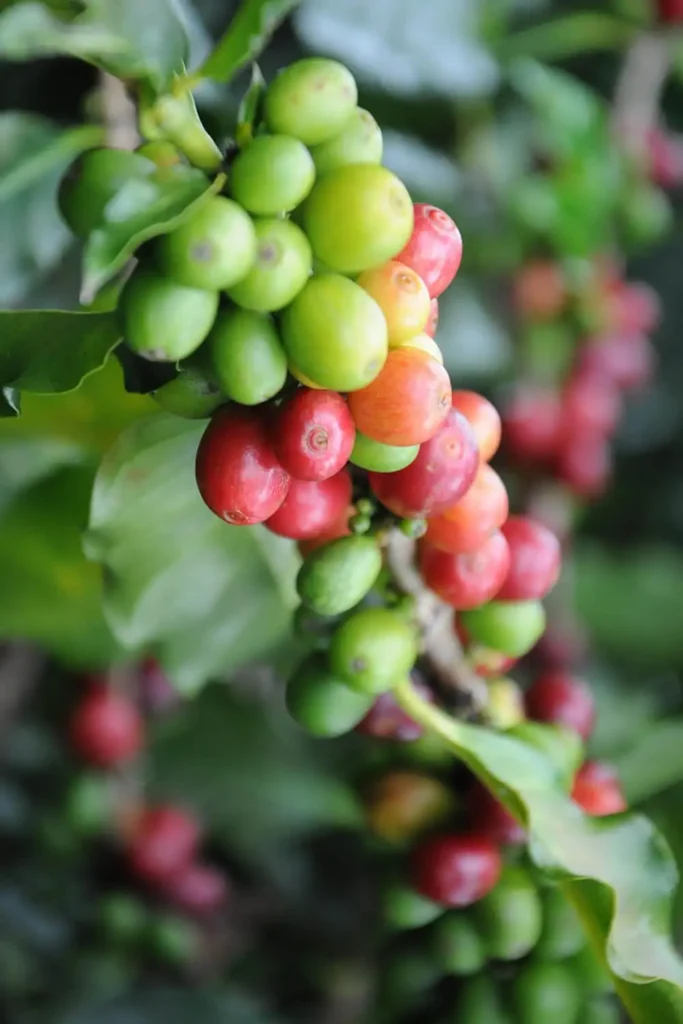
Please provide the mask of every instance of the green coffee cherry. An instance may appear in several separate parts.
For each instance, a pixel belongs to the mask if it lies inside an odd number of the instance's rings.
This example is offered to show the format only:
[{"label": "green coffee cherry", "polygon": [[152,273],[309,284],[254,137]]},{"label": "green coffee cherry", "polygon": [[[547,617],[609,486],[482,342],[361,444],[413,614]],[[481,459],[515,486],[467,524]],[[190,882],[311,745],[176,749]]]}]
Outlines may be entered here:
[{"label": "green coffee cherry", "polygon": [[340,273],[354,274],[382,264],[398,254],[407,243],[413,230],[413,205],[407,189],[393,173],[378,165],[359,164],[342,167],[318,181],[303,206],[303,225],[315,256]]},{"label": "green coffee cherry", "polygon": [[157,170],[156,163],[139,153],[116,149],[99,148],[85,152],[70,167],[59,188],[58,201],[61,214],[73,233],[86,238],[92,231],[103,223],[105,209],[108,203],[129,180],[151,177]]},{"label": "green coffee cherry", "polygon": [[267,314],[237,309],[233,309],[219,314],[207,341],[213,373],[223,392],[230,398],[244,405],[256,405],[266,401],[280,392],[287,378],[287,359],[274,322]]},{"label": "green coffee cherry", "polygon": [[330,650],[330,659],[333,669],[353,688],[361,692],[376,695],[386,691],[410,671],[417,657],[417,643],[414,629],[406,619],[389,609],[375,607],[362,609],[349,617],[337,630],[332,639]]},{"label": "green coffee cherry", "polygon": [[459,1024],[513,1024],[512,1018],[505,1009],[497,984],[489,974],[481,974],[468,980],[462,987],[458,1000],[457,1013],[452,1019]]},{"label": "green coffee cherry", "polygon": [[416,445],[401,447],[384,444],[370,439],[359,431],[357,431],[353,450],[349,458],[350,462],[359,467],[370,471],[383,472],[394,472],[407,467],[416,459],[419,452],[420,446]]},{"label": "green coffee cherry", "polygon": [[318,58],[307,58],[296,62],[282,70],[268,88],[263,108],[270,131],[292,136],[309,146],[318,145],[327,141],[340,133],[353,113],[357,99],[357,88],[353,76],[343,65],[333,60]]},{"label": "green coffee cherry", "polygon": [[235,303],[247,309],[259,312],[266,312],[278,310],[291,303],[305,285],[311,271],[312,255],[310,245],[303,231],[290,221],[279,219],[266,219],[256,222],[257,251],[255,263],[247,275],[240,282],[228,289],[228,293]]},{"label": "green coffee cherry", "polygon": [[443,916],[435,926],[433,934],[433,946],[435,959],[445,972],[458,976],[468,976],[476,974],[483,968],[487,960],[487,953],[483,939],[470,917],[462,912],[450,912]]},{"label": "green coffee cherry", "polygon": [[291,366],[322,387],[341,392],[356,390],[369,384],[379,373],[387,358],[388,346],[386,321],[378,304],[357,284],[338,274],[326,274],[311,278],[282,316],[283,340]]},{"label": "green coffee cherry", "polygon": [[162,169],[175,166],[184,163],[184,158],[180,151],[170,142],[162,139],[145,143],[138,147],[136,151],[139,155],[143,156],[154,163],[157,167]]},{"label": "green coffee cherry", "polygon": [[189,367],[180,369],[178,376],[153,392],[151,396],[158,405],[167,412],[187,419],[204,419],[209,417],[225,400],[219,388],[198,369]]},{"label": "green coffee cherry", "polygon": [[302,601],[313,611],[320,615],[330,616],[338,615],[350,610],[363,599],[375,583],[382,567],[382,556],[376,541],[370,537],[356,535],[341,537],[313,551],[304,561],[297,579],[297,590]]},{"label": "green coffee cherry", "polygon": [[644,182],[629,190],[624,202],[623,216],[627,241],[635,245],[645,245],[654,243],[669,232],[672,228],[674,216],[672,204],[668,197],[661,189],[650,183]]},{"label": "green coffee cherry", "polygon": [[317,174],[321,177],[341,167],[353,164],[381,164],[383,149],[382,132],[372,114],[361,108],[356,108],[347,122],[341,133],[328,141],[312,148],[311,152]]},{"label": "green coffee cherry", "polygon": [[286,702],[289,713],[303,728],[314,735],[324,737],[336,737],[351,731],[367,713],[372,703],[372,698],[352,690],[329,670],[321,657],[313,656],[304,662],[288,682],[286,694]]},{"label": "green coffee cherry", "polygon": [[508,730],[524,721],[525,716],[523,695],[519,686],[514,680],[506,677],[487,680],[487,701],[484,710],[485,721],[494,728],[501,730]]},{"label": "green coffee cherry", "polygon": [[542,904],[537,888],[527,873],[518,867],[511,866],[505,868],[500,880],[493,890],[472,908],[473,918],[482,937],[488,954],[492,959],[517,960],[527,955],[539,939],[542,926]]},{"label": "green coffee cherry", "polygon": [[148,922],[148,915],[144,904],[134,896],[126,894],[112,894],[102,901],[99,912],[99,920],[104,931],[110,940],[118,944],[127,944],[137,942],[146,930]]},{"label": "green coffee cherry", "polygon": [[542,891],[543,919],[541,934],[534,952],[539,959],[561,961],[576,954],[584,947],[586,940],[578,915],[573,907],[558,888],[554,887],[547,887]]},{"label": "green coffee cherry", "polygon": [[602,995],[613,991],[613,982],[610,974],[605,964],[601,961],[591,945],[587,942],[575,955],[566,961],[567,966],[571,969],[574,979],[586,997]]},{"label": "green coffee cherry", "polygon": [[148,940],[152,951],[159,959],[175,965],[185,965],[193,959],[197,951],[199,938],[195,927],[188,921],[180,917],[169,915],[158,915],[150,924],[148,931]]},{"label": "green coffee cherry", "polygon": [[311,155],[303,143],[290,136],[283,135],[257,136],[241,153],[232,164],[230,183],[232,195],[250,213],[258,215],[273,215],[283,212],[289,212],[299,205],[312,189],[315,179],[315,167]]},{"label": "green coffee cherry", "polygon": [[84,835],[94,835],[104,830],[110,818],[111,806],[109,780],[104,776],[92,773],[83,773],[76,778],[70,787],[67,795],[66,814],[69,824],[78,832]]},{"label": "green coffee cherry", "polygon": [[156,244],[156,258],[158,265],[165,275],[182,285],[214,291],[224,290],[235,284],[246,276],[256,260],[256,232],[252,220],[238,204],[229,199],[219,196],[208,199],[183,223],[173,231],[161,237]]},{"label": "green coffee cherry", "polygon": [[558,726],[526,721],[509,730],[510,734],[542,751],[554,766],[567,789],[569,789],[574,776],[583,760],[584,752],[583,743],[580,736],[574,731]]},{"label": "green coffee cherry", "polygon": [[420,928],[432,922],[444,914],[444,908],[438,904],[422,896],[406,885],[391,885],[385,889],[382,902],[383,916],[387,924],[396,929],[405,930]]},{"label": "green coffee cherry", "polygon": [[121,294],[119,309],[124,337],[130,348],[145,358],[155,361],[175,361],[185,358],[197,349],[207,336],[213,324],[218,308],[218,293],[182,286],[147,269],[138,269],[126,283]]},{"label": "green coffee cherry", "polygon": [[602,999],[597,999],[584,1006],[579,1016],[577,1024],[619,1024],[621,1017],[618,1006],[614,1000]]},{"label": "green coffee cherry", "polygon": [[515,1010],[517,1024],[576,1024],[581,1002],[580,990],[570,968],[566,964],[552,963],[534,963],[525,967],[515,981],[512,991],[512,999]]},{"label": "green coffee cherry", "polygon": [[170,141],[186,156],[192,165],[208,172],[213,172],[219,169],[222,161],[222,155],[216,144],[205,130],[197,114],[193,96],[190,91],[176,94],[169,92],[161,96],[152,106],[142,109],[140,113],[140,124],[141,134],[152,141]]},{"label": "green coffee cherry", "polygon": [[483,645],[512,657],[523,657],[539,640],[545,628],[545,611],[540,601],[528,600],[526,601],[493,601],[480,607],[461,613],[461,620],[463,625],[474,640]]}]

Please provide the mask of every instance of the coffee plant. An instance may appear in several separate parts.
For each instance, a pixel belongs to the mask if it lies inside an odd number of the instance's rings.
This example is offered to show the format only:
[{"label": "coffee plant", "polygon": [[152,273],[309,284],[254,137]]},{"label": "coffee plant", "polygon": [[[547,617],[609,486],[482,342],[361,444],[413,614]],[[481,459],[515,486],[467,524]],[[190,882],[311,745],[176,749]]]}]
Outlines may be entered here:
[{"label": "coffee plant", "polygon": [[[0,1011],[9,1024],[217,1019],[246,1024],[298,1021],[463,1024],[672,1024],[683,1021],[683,964],[677,952],[683,722],[680,718],[681,620],[680,491],[674,492],[680,436],[680,363],[660,338],[677,297],[676,198],[683,181],[683,140],[664,119],[683,85],[683,3],[621,0],[601,8],[506,1],[425,4],[244,0],[238,6],[165,0],[11,0],[0,9],[0,71],[10,99],[0,118],[0,297],[0,564],[3,568],[0,745]],[[676,270],[669,296],[660,297],[646,262],[660,252]],[[630,553],[643,520],[660,547]]]}]

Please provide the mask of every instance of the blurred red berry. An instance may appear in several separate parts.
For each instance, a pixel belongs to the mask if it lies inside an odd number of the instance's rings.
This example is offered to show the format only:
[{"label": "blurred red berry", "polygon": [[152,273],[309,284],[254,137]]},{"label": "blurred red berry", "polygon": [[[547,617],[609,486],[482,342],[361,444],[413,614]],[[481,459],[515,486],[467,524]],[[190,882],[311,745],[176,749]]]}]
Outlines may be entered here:
[{"label": "blurred red berry", "polygon": [[69,727],[69,732],[72,745],[81,758],[89,764],[102,768],[111,768],[131,760],[141,749],[144,739],[144,729],[141,717],[135,705],[129,698],[106,687],[97,685],[83,699],[72,716]]},{"label": "blurred red berry", "polygon": [[579,367],[572,374],[564,388],[561,396],[562,432],[572,437],[576,432],[587,431],[609,435],[613,433],[618,423],[621,411],[621,400],[618,386],[610,376],[600,373],[594,373]]},{"label": "blurred red berry", "polygon": [[683,21],[683,0],[656,0],[659,19],[663,22],[668,23],[677,23]]},{"label": "blurred red berry", "polygon": [[160,714],[175,709],[181,705],[182,701],[179,693],[173,686],[157,659],[147,657],[140,666],[140,691],[143,705],[146,712],[153,715]]},{"label": "blurred red berry", "polygon": [[[401,742],[411,742],[420,738],[423,734],[423,728],[409,716],[398,703],[390,690],[377,698],[369,711],[356,728],[357,732],[367,736]],[[413,681],[414,688],[424,700],[433,701],[433,696],[430,689],[423,684]]]},{"label": "blurred red berry", "polygon": [[503,410],[503,435],[506,448],[512,457],[522,462],[547,462],[555,456],[561,436],[561,407],[558,394],[553,390],[524,386],[516,389]]},{"label": "blurred red berry", "polygon": [[180,808],[172,806],[161,806],[144,810],[128,843],[128,857],[131,869],[138,878],[151,884],[163,884],[193,860],[201,837],[200,825],[192,815]]},{"label": "blurred red berry", "polygon": [[618,813],[627,809],[627,804],[617,775],[614,769],[610,766],[598,761],[586,761],[582,766],[576,776],[571,795],[573,800],[588,814],[594,816],[603,816]]},{"label": "blurred red berry", "polygon": [[428,204],[416,203],[414,207],[414,228],[411,238],[401,253],[396,256],[396,260],[410,267],[422,278],[428,289],[431,298],[436,298],[445,290],[455,277],[461,262],[463,245],[460,233],[454,222],[444,211]]},{"label": "blurred red berry", "polygon": [[225,875],[215,867],[198,862],[190,862],[183,865],[163,883],[163,894],[170,903],[179,909],[195,915],[209,914],[218,911],[224,904],[229,893]]},{"label": "blurred red berry", "polygon": [[653,377],[656,360],[654,346],[646,335],[638,333],[608,334],[591,340],[581,347],[579,355],[579,365],[582,371],[590,374],[602,375],[611,379],[616,385],[624,390],[640,389],[647,385]]},{"label": "blurred red berry", "polygon": [[538,677],[525,693],[525,705],[527,716],[532,720],[563,726],[576,732],[586,741],[591,735],[595,720],[595,708],[593,698],[589,688],[583,680],[564,670],[547,671]]},{"label": "blurred red berry", "polygon": [[428,899],[450,908],[466,907],[475,903],[493,889],[499,879],[502,868],[502,861],[498,846],[487,837],[475,834],[452,834],[434,837],[423,841],[414,851],[412,861],[412,881],[417,891]]},{"label": "blurred red berry", "polygon": [[683,138],[677,134],[670,133],[658,126],[651,129],[648,136],[648,146],[649,168],[651,179],[657,184],[666,189],[675,188],[683,183]]},{"label": "blurred red berry", "polygon": [[468,794],[467,805],[468,819],[477,834],[483,836],[497,844],[508,845],[522,845],[526,840],[526,831],[487,788],[477,781]]},{"label": "blurred red berry", "polygon": [[507,542],[501,531],[496,530],[476,551],[457,554],[442,551],[425,542],[420,544],[419,567],[425,583],[447,603],[460,610],[472,609],[484,604],[497,595],[508,573],[510,565],[510,555]]},{"label": "blurred red berry", "polygon": [[288,495],[278,510],[265,523],[266,527],[273,532],[285,537],[300,540],[314,538],[333,528],[337,528],[350,505],[352,492],[351,478],[345,469],[330,478],[322,481],[304,481],[292,478]]},{"label": "blurred red berry", "polygon": [[561,552],[560,543],[554,533],[541,523],[527,516],[511,516],[501,529],[509,548],[509,571],[497,595],[499,600],[529,600],[543,598],[550,591],[557,581],[561,567]]},{"label": "blurred red berry", "polygon": [[573,435],[567,434],[562,440],[555,465],[556,476],[578,497],[589,500],[598,498],[605,492],[611,476],[612,468],[611,448],[609,443],[602,434],[584,430]]},{"label": "blurred red berry", "polygon": [[617,332],[652,334],[660,322],[661,316],[661,301],[656,291],[650,286],[641,282],[621,282],[611,293],[608,298],[610,309],[609,319],[611,324],[611,329]]},{"label": "blurred red berry", "polygon": [[513,300],[517,312],[526,319],[539,322],[553,320],[561,314],[567,299],[567,291],[562,269],[555,263],[549,260],[538,260],[524,264],[515,277],[513,287]]},{"label": "blurred red berry", "polygon": [[372,489],[378,500],[398,516],[411,518],[438,514],[452,507],[467,492],[475,477],[479,462],[479,456],[475,436],[467,419],[455,409],[451,408],[436,434],[422,445],[416,459],[404,469],[391,473],[370,472],[369,478]]}]

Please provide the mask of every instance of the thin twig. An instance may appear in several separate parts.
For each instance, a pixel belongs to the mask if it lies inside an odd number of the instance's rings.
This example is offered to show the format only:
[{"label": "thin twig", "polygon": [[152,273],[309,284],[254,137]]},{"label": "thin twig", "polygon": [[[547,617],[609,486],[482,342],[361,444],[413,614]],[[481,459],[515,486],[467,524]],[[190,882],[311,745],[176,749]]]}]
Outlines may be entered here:
[{"label": "thin twig", "polygon": [[487,702],[487,687],[485,681],[474,672],[467,662],[461,645],[453,627],[453,609],[425,587],[415,564],[415,541],[408,538],[398,530],[393,530],[389,535],[386,546],[386,560],[397,586],[415,600],[415,617],[421,636],[423,657],[437,680],[447,690],[457,693],[472,711],[481,711]]}]

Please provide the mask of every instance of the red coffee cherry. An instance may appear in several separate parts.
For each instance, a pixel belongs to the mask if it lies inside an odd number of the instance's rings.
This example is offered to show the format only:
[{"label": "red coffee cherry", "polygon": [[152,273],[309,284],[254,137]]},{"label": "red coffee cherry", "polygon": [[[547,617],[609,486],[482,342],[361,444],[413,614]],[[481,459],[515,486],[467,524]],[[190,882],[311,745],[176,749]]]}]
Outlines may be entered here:
[{"label": "red coffee cherry", "polygon": [[673,24],[683,21],[683,0],[656,0],[657,6],[657,10],[660,21]]},{"label": "red coffee cherry", "polygon": [[651,180],[663,188],[668,189],[678,187],[683,181],[683,138],[678,134],[671,133],[657,126],[648,132],[648,147],[649,171]]},{"label": "red coffee cherry", "polygon": [[521,462],[538,463],[549,462],[556,454],[561,436],[561,405],[557,393],[552,390],[528,386],[516,388],[503,410],[503,427],[505,446],[512,457]]},{"label": "red coffee cherry", "polygon": [[332,477],[344,467],[351,453],[355,439],[355,426],[347,405],[340,394],[330,391],[301,388],[278,409],[270,433],[273,449],[282,466],[293,477],[300,480],[321,481]]},{"label": "red coffee cherry", "polygon": [[562,268],[550,260],[538,260],[525,264],[516,275],[513,287],[513,302],[517,312],[527,320],[545,322],[555,319],[561,314],[567,300],[567,291]]},{"label": "red coffee cherry", "polygon": [[144,740],[144,729],[141,717],[133,702],[126,696],[115,692],[103,685],[96,685],[77,707],[70,721],[69,732],[72,745],[81,758],[89,764],[102,768],[111,768],[129,761],[139,753]]},{"label": "red coffee cherry", "polygon": [[439,550],[424,542],[420,544],[419,567],[425,583],[447,603],[459,610],[476,608],[486,603],[497,595],[508,573],[510,565],[510,555],[507,542],[501,531],[495,531],[481,547],[473,552],[453,554]]},{"label": "red coffee cherry", "polygon": [[290,481],[289,475],[280,464],[271,447],[262,413],[249,409],[227,406],[219,409],[212,419],[201,439],[196,457],[196,479],[201,496],[210,509],[220,518],[233,525],[250,525],[264,521],[278,509],[286,497]]},{"label": "red coffee cherry", "polygon": [[507,519],[509,507],[508,496],[504,483],[498,475],[486,462],[479,467],[472,485],[453,507],[439,516],[429,518],[426,539],[433,546],[454,553],[473,551],[482,546],[491,534],[502,526]]},{"label": "red coffee cherry", "polygon": [[193,860],[201,837],[200,825],[192,815],[180,808],[168,805],[147,809],[140,818],[128,844],[128,857],[131,869],[138,878],[151,884],[163,884]]},{"label": "red coffee cherry", "polygon": [[566,385],[561,396],[562,410],[562,432],[571,437],[578,431],[592,431],[607,436],[613,433],[618,423],[621,412],[621,398],[617,384],[607,375],[593,373],[580,369],[573,373]]},{"label": "red coffee cherry", "polygon": [[[408,715],[399,704],[390,690],[378,696],[367,714],[356,727],[356,731],[364,735],[380,739],[385,739],[400,742],[413,742],[423,735],[424,729]],[[432,702],[433,698],[431,690],[423,684],[413,681],[413,687],[423,699]]]},{"label": "red coffee cherry", "polygon": [[228,887],[224,874],[214,867],[200,862],[189,862],[181,866],[178,871],[165,880],[163,886],[163,894],[171,904],[181,910],[196,915],[214,914],[225,904],[228,894]]},{"label": "red coffee cherry", "polygon": [[527,835],[525,830],[490,791],[477,780],[468,794],[467,803],[468,820],[476,833],[499,845],[520,845],[526,842]]},{"label": "red coffee cherry", "polygon": [[597,761],[586,761],[582,766],[576,776],[571,795],[573,800],[588,814],[594,816],[603,816],[618,813],[627,809],[627,804],[621,788],[617,774],[611,766]]},{"label": "red coffee cherry", "polygon": [[300,553],[304,558],[310,553],[320,547],[340,537],[350,535],[349,518],[353,512],[353,508],[349,505],[343,512],[340,518],[320,533],[316,534],[315,536],[298,542],[298,548]]},{"label": "red coffee cherry", "polygon": [[481,899],[494,888],[501,874],[502,862],[498,847],[488,837],[475,834],[453,834],[434,837],[424,841],[414,850],[411,874],[413,885],[420,894],[446,907],[457,908],[469,906]]},{"label": "red coffee cherry", "polygon": [[407,468],[391,473],[370,472],[369,479],[373,492],[384,505],[397,515],[409,518],[438,514],[454,506],[470,487],[476,475],[479,459],[475,436],[466,418],[454,409],[450,409],[444,422],[433,437],[421,445],[417,458]]},{"label": "red coffee cherry", "polygon": [[579,366],[583,372],[593,375],[601,375],[609,378],[622,390],[638,390],[649,384],[653,377],[656,363],[656,355],[652,342],[642,333],[624,333],[601,336],[585,343],[581,348],[579,355]]},{"label": "red coffee cherry", "polygon": [[481,395],[473,391],[459,390],[452,393],[452,406],[466,418],[473,430],[479,450],[480,457],[483,462],[489,462],[498,449],[501,439],[501,418],[494,405]]},{"label": "red coffee cherry", "polygon": [[557,582],[561,567],[561,549],[557,537],[549,529],[539,522],[527,516],[511,516],[501,529],[509,547],[509,572],[497,596],[499,600],[527,600],[543,598]]},{"label": "red coffee cherry", "polygon": [[174,688],[165,672],[157,660],[153,658],[145,658],[141,664],[139,672],[140,678],[140,692],[143,705],[146,712],[153,715],[162,714],[177,709],[182,703],[182,699],[178,691]]},{"label": "red coffee cherry", "polygon": [[525,706],[528,717],[533,720],[563,726],[576,732],[586,741],[591,735],[595,720],[595,708],[593,698],[589,688],[583,680],[564,670],[547,671],[539,676],[525,693]]},{"label": "red coffee cherry", "polygon": [[443,211],[429,204],[417,203],[414,207],[414,228],[411,238],[401,253],[396,256],[396,260],[412,268],[425,282],[431,298],[437,297],[445,290],[455,277],[461,263],[463,243],[459,230],[451,218]]},{"label": "red coffee cherry", "polygon": [[439,321],[439,308],[438,299],[432,297],[430,305],[430,313],[428,321],[423,332],[433,338],[435,337]]},{"label": "red coffee cherry", "polygon": [[345,469],[330,478],[319,482],[292,479],[287,497],[278,510],[266,522],[267,528],[277,534],[294,539],[303,540],[314,538],[331,529],[337,529],[350,504],[352,491],[351,478]]},{"label": "red coffee cherry", "polygon": [[628,282],[620,281],[608,296],[610,328],[618,332],[652,334],[660,322],[662,313],[661,299],[653,287],[641,282]]},{"label": "red coffee cherry", "polygon": [[606,491],[612,472],[612,461],[610,444],[602,434],[584,430],[562,438],[554,467],[557,478],[562,482],[578,497],[589,500],[598,498]]}]

